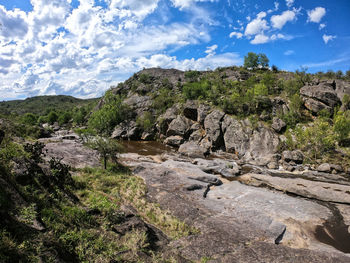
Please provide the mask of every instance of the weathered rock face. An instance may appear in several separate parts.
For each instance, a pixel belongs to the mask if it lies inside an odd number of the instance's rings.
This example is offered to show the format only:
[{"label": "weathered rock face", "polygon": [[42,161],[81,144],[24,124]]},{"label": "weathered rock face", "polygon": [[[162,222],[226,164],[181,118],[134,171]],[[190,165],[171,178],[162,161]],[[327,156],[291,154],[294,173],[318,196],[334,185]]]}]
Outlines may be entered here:
[{"label": "weathered rock face", "polygon": [[312,86],[304,86],[304,87],[300,89],[300,93],[305,99],[305,107],[312,111],[314,113],[318,113],[320,110],[325,109],[333,108],[337,105],[340,104],[340,99],[339,99],[335,90],[335,81],[334,84],[322,83],[318,85]]},{"label": "weathered rock face", "polygon": [[208,153],[208,149],[205,148],[201,146],[194,142],[190,141],[181,145],[178,151],[180,154],[193,158],[201,158],[205,157]]},{"label": "weathered rock face", "polygon": [[111,138],[116,139],[125,139],[136,140],[140,139],[141,133],[140,135],[141,132],[137,125],[135,121],[126,121],[116,126],[111,136]]},{"label": "weathered rock face", "polygon": [[183,113],[185,117],[194,121],[197,121],[198,115],[197,106],[195,101],[189,100],[185,103],[183,111]]},{"label": "weathered rock face", "polygon": [[222,129],[224,133],[224,139],[226,150],[227,152],[232,153],[236,153],[241,157],[245,154],[249,146],[250,134],[251,136],[252,131],[248,126],[244,126],[241,122],[235,119],[230,116],[226,115],[224,118],[222,125]]},{"label": "weathered rock face", "polygon": [[286,123],[283,120],[276,117],[274,117],[273,120],[272,126],[271,126],[275,131],[279,133],[284,131],[286,127]]},{"label": "weathered rock face", "polygon": [[272,161],[273,154],[277,152],[278,147],[279,143],[279,139],[277,135],[272,130],[262,127],[254,131],[252,136],[250,140],[250,144],[247,152],[245,156],[245,159],[249,160],[251,157],[261,165],[265,165]]},{"label": "weathered rock face", "polygon": [[169,125],[177,116],[179,112],[179,108],[178,105],[174,105],[166,110],[166,112],[158,117],[158,121],[157,119],[159,133],[164,134],[165,134],[168,129]]},{"label": "weathered rock face", "polygon": [[202,126],[204,123],[204,121],[210,110],[210,106],[209,106],[205,104],[200,104],[197,109],[198,113],[197,122],[201,124]]},{"label": "weathered rock face", "polygon": [[168,135],[166,136],[171,136],[178,135],[183,137],[187,136],[187,134],[189,131],[192,125],[192,122],[184,116],[178,115],[169,125],[169,127],[166,134]]},{"label": "weathered rock face", "polygon": [[304,157],[301,151],[297,150],[293,150],[295,151],[283,151],[282,155],[282,159],[286,162],[293,162],[297,164],[302,164],[303,162]]},{"label": "weathered rock face", "polygon": [[221,148],[225,148],[224,143],[223,134],[221,128],[221,121],[223,120],[225,113],[221,111],[217,110],[212,111],[209,115],[208,114],[204,121],[204,127],[206,132],[206,136],[208,140],[211,144],[211,146],[213,150]]},{"label": "weathered rock face", "polygon": [[166,144],[172,146],[178,147],[182,144],[184,140],[183,137],[182,137],[178,135],[174,135],[176,136],[171,136],[165,139],[164,142]]}]

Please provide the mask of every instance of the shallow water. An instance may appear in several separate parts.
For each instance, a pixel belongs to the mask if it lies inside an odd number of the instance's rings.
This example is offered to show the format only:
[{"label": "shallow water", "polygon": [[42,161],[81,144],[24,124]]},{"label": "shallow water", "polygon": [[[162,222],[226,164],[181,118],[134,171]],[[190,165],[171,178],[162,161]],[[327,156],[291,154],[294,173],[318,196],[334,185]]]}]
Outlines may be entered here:
[{"label": "shallow water", "polygon": [[128,153],[135,153],[141,155],[159,155],[164,153],[168,153],[175,152],[175,149],[169,146],[165,145],[160,142],[154,141],[122,141],[121,143],[123,147],[123,152]]}]

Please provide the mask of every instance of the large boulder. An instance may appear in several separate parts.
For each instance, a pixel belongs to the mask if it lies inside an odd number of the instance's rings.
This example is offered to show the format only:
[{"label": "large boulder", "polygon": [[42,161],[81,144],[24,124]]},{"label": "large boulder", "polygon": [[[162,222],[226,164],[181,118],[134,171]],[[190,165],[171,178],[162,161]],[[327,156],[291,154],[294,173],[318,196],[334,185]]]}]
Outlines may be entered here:
[{"label": "large boulder", "polygon": [[295,151],[283,151],[282,154],[282,160],[289,163],[289,162],[293,162],[297,164],[302,164],[304,159],[303,153],[302,152],[298,150],[293,150]]},{"label": "large boulder", "polygon": [[197,121],[198,115],[197,106],[195,101],[189,100],[185,103],[183,111],[183,113],[185,117],[194,121]]},{"label": "large boulder", "polygon": [[136,93],[133,94],[125,99],[124,102],[127,105],[135,112],[137,116],[141,116],[145,111],[149,111],[152,106],[152,98],[148,96],[142,96]]},{"label": "large boulder", "polygon": [[182,137],[178,135],[174,135],[176,136],[171,136],[165,139],[164,142],[166,144],[172,146],[178,147],[182,144],[184,140],[183,137]]},{"label": "large boulder", "polygon": [[157,120],[157,127],[160,134],[166,134],[167,131],[170,123],[176,118],[179,112],[179,107],[177,104],[167,109],[166,112],[159,116]]},{"label": "large boulder", "polygon": [[186,137],[188,132],[189,132],[192,125],[192,122],[184,116],[178,115],[169,125],[169,127],[167,131],[167,136],[171,136],[178,135],[184,137]]},{"label": "large boulder", "polygon": [[207,156],[209,152],[209,150],[203,147],[192,141],[184,143],[180,146],[178,152],[183,155],[194,158],[202,158]]},{"label": "large boulder", "polygon": [[211,144],[211,148],[215,150],[216,149],[225,148],[223,134],[221,128],[221,123],[225,115],[225,113],[219,110],[215,110],[208,115],[207,116],[204,121],[204,127],[206,132],[206,136]]},{"label": "large boulder", "polygon": [[252,131],[250,127],[245,125],[241,122],[237,120],[230,116],[226,115],[222,123],[222,130],[224,134],[224,141],[226,149],[227,152],[231,153],[235,153],[242,157],[246,152],[249,147],[249,141]]},{"label": "large boulder", "polygon": [[205,104],[201,104],[198,106],[197,113],[198,111],[197,118],[197,122],[198,122],[203,125],[204,123],[204,121],[208,114],[210,110],[210,106]]},{"label": "large boulder", "polygon": [[284,131],[286,127],[286,124],[282,119],[275,117],[273,118],[273,122],[271,126],[275,131],[279,133]]},{"label": "large boulder", "polygon": [[256,161],[260,165],[266,165],[272,161],[275,153],[277,152],[279,143],[279,138],[277,134],[270,129],[264,127],[260,127],[253,131],[253,135],[250,139],[249,147],[245,155],[245,159],[249,160],[252,159]]},{"label": "large boulder", "polygon": [[304,98],[304,104],[307,109],[316,114],[322,110],[325,109],[329,111],[331,110],[331,107],[330,107],[323,103],[317,100],[310,98]]},{"label": "large boulder", "polygon": [[135,121],[126,121],[116,126],[111,136],[111,138],[116,139],[122,139],[139,140],[141,135],[141,131],[138,127]]},{"label": "large boulder", "polygon": [[340,104],[340,99],[339,99],[335,90],[335,82],[330,83],[324,82],[318,85],[310,86],[305,86],[300,89],[300,93],[303,97],[305,100],[305,107],[312,111],[312,112],[317,113],[317,110],[323,109],[328,107],[333,108],[337,105]]}]

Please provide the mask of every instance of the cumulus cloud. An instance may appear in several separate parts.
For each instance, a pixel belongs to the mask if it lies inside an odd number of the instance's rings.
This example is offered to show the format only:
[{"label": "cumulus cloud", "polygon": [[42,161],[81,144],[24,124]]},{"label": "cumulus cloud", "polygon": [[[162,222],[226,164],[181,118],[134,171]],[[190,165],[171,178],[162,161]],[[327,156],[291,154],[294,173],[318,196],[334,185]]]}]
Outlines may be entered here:
[{"label": "cumulus cloud", "polygon": [[244,35],[240,32],[231,32],[229,36],[230,38],[235,37],[238,39],[242,38],[243,36]]},{"label": "cumulus cloud", "polygon": [[337,36],[329,35],[324,34],[323,37],[322,37],[325,44],[328,44],[328,42],[334,40],[336,37]]},{"label": "cumulus cloud", "polygon": [[316,7],[316,8],[307,12],[308,16],[308,21],[310,22],[319,23],[324,15],[326,14],[326,12],[325,8],[321,7]]},{"label": "cumulus cloud", "polygon": [[192,7],[190,6],[193,5],[194,2],[214,2],[218,0],[171,0],[172,4],[173,2],[174,7],[181,9]]},{"label": "cumulus cloud", "polygon": [[289,11],[285,11],[280,15],[273,15],[271,18],[271,23],[273,27],[278,29],[282,29],[285,24],[290,21],[292,21],[296,19],[296,15],[294,11],[293,11],[287,10]]},{"label": "cumulus cloud", "polygon": [[4,41],[8,41],[22,39],[25,37],[28,31],[28,19],[26,13],[18,9],[16,9],[12,11],[7,11],[4,7],[0,5],[0,24],[1,28],[0,32],[0,36]]},{"label": "cumulus cloud", "polygon": [[262,18],[266,17],[266,12],[260,12],[254,20],[253,20],[246,26],[245,33],[244,33],[246,36],[257,35],[257,34],[262,35],[262,32],[270,28],[268,25],[266,20]]},{"label": "cumulus cloud", "polygon": [[294,1],[295,0],[286,0],[286,3],[287,7],[291,8],[289,7],[293,6],[294,2]]},{"label": "cumulus cloud", "polygon": [[216,45],[213,45],[206,48],[208,49],[204,52],[207,53],[209,55],[215,55],[216,52],[215,51],[218,47],[218,45],[214,44]]},{"label": "cumulus cloud", "polygon": [[267,36],[263,34],[259,34],[255,36],[255,38],[251,41],[249,42],[252,44],[262,44],[266,43],[270,41],[270,38]]},{"label": "cumulus cloud", "polygon": [[319,25],[319,30],[321,30],[326,27],[326,24],[322,23]]}]

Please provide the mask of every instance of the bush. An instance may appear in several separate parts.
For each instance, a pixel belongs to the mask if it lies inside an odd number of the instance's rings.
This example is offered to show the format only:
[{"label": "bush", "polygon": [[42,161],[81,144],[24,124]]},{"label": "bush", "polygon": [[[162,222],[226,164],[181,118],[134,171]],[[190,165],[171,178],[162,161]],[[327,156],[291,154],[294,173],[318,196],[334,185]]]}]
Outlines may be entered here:
[{"label": "bush", "polygon": [[190,71],[192,70],[185,72],[184,76],[185,76],[186,81],[193,82],[199,81],[198,80],[198,79],[201,74],[199,71]]},{"label": "bush", "polygon": [[58,121],[59,125],[67,124],[70,120],[71,122],[72,116],[71,112],[66,112],[62,113],[60,116],[59,114]]},{"label": "bush", "polygon": [[138,117],[136,121],[137,126],[140,127],[143,131],[147,131],[147,132],[151,131],[154,126],[155,122],[153,115],[149,112],[144,112],[142,116]]},{"label": "bush", "polygon": [[53,124],[58,120],[58,116],[56,112],[55,111],[51,111],[47,116],[47,120],[49,124]]},{"label": "bush", "polygon": [[289,109],[288,113],[282,115],[281,118],[287,125],[288,126],[292,128],[298,123],[302,120],[302,113],[301,111],[303,106],[303,102],[299,95],[297,94],[295,94],[291,97],[289,105]]},{"label": "bush", "polygon": [[111,91],[107,91],[104,98],[105,102],[103,106],[99,110],[94,112],[91,116],[88,122],[89,127],[93,128],[100,134],[109,135],[113,130],[115,126],[127,119],[130,118],[131,111],[127,105],[123,103],[123,98],[118,95],[114,95]]},{"label": "bush", "polygon": [[334,126],[333,126],[335,134],[337,135],[337,139],[340,144],[342,144],[341,142],[348,138],[348,137],[350,133],[350,110],[343,112],[340,111],[336,113],[334,117]]},{"label": "bush", "polygon": [[37,122],[38,117],[35,115],[31,113],[27,113],[23,115],[21,119],[23,123],[30,125],[35,125]]},{"label": "bush", "polygon": [[192,82],[184,84],[183,91],[182,89],[183,94],[186,99],[205,99],[207,98],[209,94],[210,86],[208,81],[203,81],[199,82]]}]

